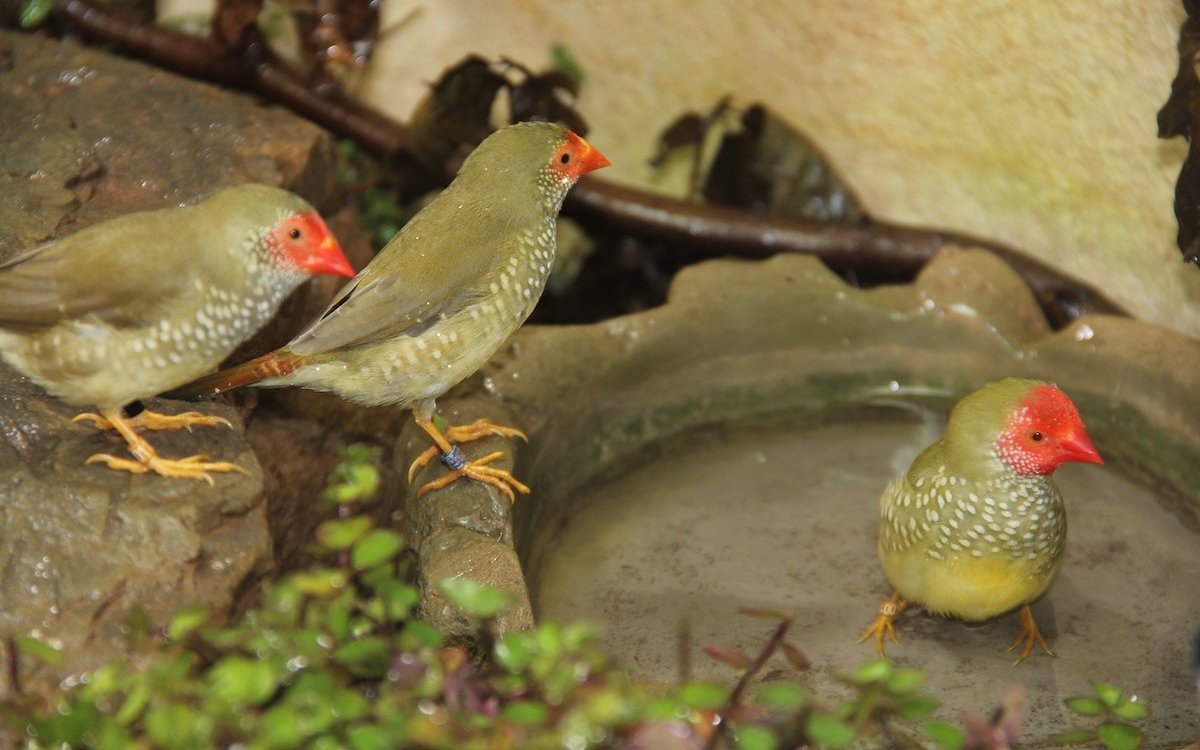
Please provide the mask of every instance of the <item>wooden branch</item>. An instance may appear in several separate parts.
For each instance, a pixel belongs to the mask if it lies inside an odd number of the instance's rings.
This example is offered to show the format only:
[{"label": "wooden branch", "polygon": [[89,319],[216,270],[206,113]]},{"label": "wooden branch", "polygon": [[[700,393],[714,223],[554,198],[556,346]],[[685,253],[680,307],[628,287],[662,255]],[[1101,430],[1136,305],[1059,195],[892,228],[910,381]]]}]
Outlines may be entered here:
[{"label": "wooden branch", "polygon": [[131,23],[108,8],[92,0],[63,0],[55,5],[55,15],[77,32],[106,43],[121,51],[181,74],[249,91],[283,104],[319,125],[358,142],[366,149],[383,158],[390,158],[405,150],[406,128],[386,115],[347,97],[337,90],[319,93],[313,90],[308,76],[279,58],[256,27],[247,28],[241,37],[239,47],[228,48],[212,39],[188,35],[163,26]]},{"label": "wooden branch", "polygon": [[908,228],[877,222],[854,224],[815,221],[779,216],[766,216],[733,207],[690,202],[586,177],[568,194],[568,205],[579,213],[595,217],[605,226],[624,232],[659,238],[680,246],[745,257],[768,257],[780,252],[812,254],[839,271],[852,269],[913,275],[946,245],[986,248],[1000,256],[1026,281],[1054,324],[1060,325],[1084,312],[1119,312],[1119,308],[1100,293],[1071,280],[1045,266],[993,241],[934,229]]}]

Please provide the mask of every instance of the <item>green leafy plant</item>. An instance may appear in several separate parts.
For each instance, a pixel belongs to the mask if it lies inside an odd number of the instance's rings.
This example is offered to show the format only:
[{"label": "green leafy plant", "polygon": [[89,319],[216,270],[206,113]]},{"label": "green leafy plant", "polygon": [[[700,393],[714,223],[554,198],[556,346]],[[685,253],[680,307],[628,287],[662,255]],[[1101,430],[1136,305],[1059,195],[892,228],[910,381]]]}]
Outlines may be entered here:
[{"label": "green leafy plant", "polygon": [[[833,705],[824,704],[799,682],[753,683],[765,664],[779,654],[797,671],[808,669],[808,657],[787,638],[794,620],[788,613],[753,610],[746,614],[776,623],[764,647],[753,656],[716,646],[705,649],[711,657],[742,672],[734,685],[693,681],[667,686],[637,684],[604,653],[594,626],[543,621],[533,630],[496,635],[495,618],[511,604],[509,595],[462,577],[437,583],[442,595],[476,622],[476,638],[471,644],[449,644],[441,632],[415,617],[419,594],[400,532],[378,526],[368,511],[379,488],[376,451],[362,447],[347,448],[323,495],[336,513],[316,530],[319,564],[287,575],[264,590],[261,604],[230,624],[202,608],[187,608],[162,625],[136,616],[137,658],[103,667],[82,677],[78,686],[45,699],[19,693],[0,704],[0,716],[26,748],[179,749],[238,746],[260,750],[279,748],[581,748],[652,747],[664,750],[830,748],[879,743],[916,750],[915,726],[940,748],[1005,747],[1014,739],[1020,700],[963,730],[930,718],[937,701],[921,692],[923,674],[875,660],[842,677],[853,696]],[[1131,750],[1129,722],[1146,716],[1144,704],[1100,684],[1094,696],[1067,702],[1077,713],[1105,718],[1100,727],[1068,741],[1099,741],[1113,750]],[[54,665],[62,662],[60,651],[33,637],[7,639],[8,652]]]},{"label": "green leafy plant", "polygon": [[1142,731],[1134,724],[1150,716],[1150,708],[1136,695],[1128,695],[1115,686],[1104,683],[1093,683],[1093,694],[1066,698],[1064,703],[1074,713],[1080,716],[1100,720],[1094,728],[1076,730],[1059,734],[1056,740],[1068,744],[1099,743],[1111,750],[1136,750],[1143,741]]}]

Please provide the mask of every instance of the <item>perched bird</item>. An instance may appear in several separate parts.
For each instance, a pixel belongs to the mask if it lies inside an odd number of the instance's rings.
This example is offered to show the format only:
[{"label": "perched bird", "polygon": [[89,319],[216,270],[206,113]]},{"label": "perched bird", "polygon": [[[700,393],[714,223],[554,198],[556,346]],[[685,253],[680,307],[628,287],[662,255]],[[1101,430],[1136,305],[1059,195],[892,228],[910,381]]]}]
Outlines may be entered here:
[{"label": "perched bird", "polygon": [[878,618],[858,642],[874,637],[877,651],[883,656],[885,635],[896,641],[893,620],[912,602],[932,613],[972,621],[982,621],[1020,607],[1022,630],[1008,650],[1020,649],[1017,664],[1028,657],[1036,643],[1052,655],[1028,606],[1048,589],[1061,561],[1067,535],[1064,502],[1050,475],[1065,462],[1103,463],[1072,401],[1057,386],[1039,381],[1011,378],[994,382],[962,399],[952,410],[944,435],[918,455],[907,473],[892,481],[881,496],[881,519],[878,549],[884,571],[895,591],[881,606]]},{"label": "perched bird", "polygon": [[185,395],[210,395],[241,386],[297,386],[334,393],[363,406],[394,404],[412,407],[416,422],[436,443],[410,466],[409,477],[439,454],[449,473],[419,489],[419,493],[445,486],[462,476],[489,483],[514,499],[513,490],[529,490],[507,472],[487,465],[503,455],[500,451],[468,463],[455,444],[491,435],[523,436],[519,431],[483,420],[441,431],[433,422],[436,398],[477,370],[527,318],[539,298],[554,260],[557,216],[566,193],[581,175],[609,164],[608,160],[577,134],[553,123],[533,122],[511,125],[490,135],[467,157],[454,181],[419,212],[341,292],[317,320],[282,349],[200,380],[179,391]]},{"label": "perched bird", "polygon": [[214,368],[240,344],[270,319],[286,296],[308,277],[324,273],[353,277],[353,269],[315,209],[288,191],[256,184],[227,188],[194,205],[124,215],[32,249],[0,263],[0,355],[9,365],[72,406],[95,405],[100,413],[77,416],[103,429],[116,429],[127,442],[134,461],[100,453],[87,458],[87,463],[103,462],[113,469],[213,481],[208,472],[240,470],[235,464],[206,461],[205,455],[166,460],[136,430],[189,429],[194,425],[228,424],[225,420],[193,412],[170,416],[144,411],[131,418],[122,414],[122,406],[182,384]]}]

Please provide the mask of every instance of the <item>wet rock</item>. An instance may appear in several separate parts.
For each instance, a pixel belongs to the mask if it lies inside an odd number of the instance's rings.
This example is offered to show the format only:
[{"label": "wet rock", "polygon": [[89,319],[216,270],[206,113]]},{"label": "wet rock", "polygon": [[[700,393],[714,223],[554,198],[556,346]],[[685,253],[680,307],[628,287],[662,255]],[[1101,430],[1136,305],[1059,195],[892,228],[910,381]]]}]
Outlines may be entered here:
[{"label": "wet rock", "polygon": [[[410,419],[403,431],[395,453],[394,473],[404,510],[406,543],[416,552],[419,583],[422,595],[420,610],[422,617],[451,636],[470,636],[475,630],[467,617],[438,592],[438,583],[445,578],[467,577],[510,593],[515,604],[493,621],[499,634],[533,626],[532,612],[521,569],[513,547],[512,502],[496,488],[475,481],[459,480],[444,488],[418,496],[416,491],[424,484],[445,475],[446,469],[436,458],[417,473],[411,485],[405,481],[410,463],[433,444],[427,435]],[[500,425],[523,427],[504,406],[471,391],[480,383],[476,377],[459,388],[453,402],[438,412],[450,424],[466,424],[485,417]],[[489,437],[463,445],[461,449],[470,461],[501,450],[506,456],[488,465],[511,471],[521,444],[518,439]]]},{"label": "wet rock", "polygon": [[[7,367],[0,366],[0,585],[0,631],[1,635],[36,634],[60,647],[67,658],[55,674],[27,659],[19,667],[27,685],[100,666],[123,650],[127,635],[125,624],[134,609],[144,611],[151,623],[161,623],[185,603],[202,603],[221,613],[232,610],[242,592],[269,569],[271,562],[259,464],[236,430],[220,427],[154,434],[150,439],[163,456],[176,457],[203,454],[240,464],[248,472],[215,475],[213,487],[203,482],[133,475],[83,463],[88,456],[101,451],[125,456],[125,442],[113,433],[70,422],[77,410],[45,396],[39,388]],[[152,399],[146,405],[171,413],[188,408],[184,403]],[[235,421],[236,415],[226,406],[212,403],[205,412]],[[0,696],[8,689],[8,668],[0,669]]]}]

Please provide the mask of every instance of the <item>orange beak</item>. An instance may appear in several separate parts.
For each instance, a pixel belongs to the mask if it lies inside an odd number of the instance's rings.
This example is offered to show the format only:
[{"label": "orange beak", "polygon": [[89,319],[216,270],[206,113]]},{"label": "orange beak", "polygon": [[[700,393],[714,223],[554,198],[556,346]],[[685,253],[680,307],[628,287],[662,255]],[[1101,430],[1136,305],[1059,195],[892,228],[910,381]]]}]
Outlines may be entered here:
[{"label": "orange beak", "polygon": [[1103,464],[1104,462],[1085,430],[1081,430],[1059,444],[1064,463],[1073,461],[1096,464]]},{"label": "orange beak", "polygon": [[578,158],[574,166],[574,171],[579,176],[598,169],[610,166],[611,162],[599,151],[583,138],[572,131],[568,133],[568,139],[572,141],[578,153]]},{"label": "orange beak", "polygon": [[322,274],[328,274],[351,278],[355,276],[355,272],[336,239],[332,234],[327,234],[318,247],[317,252],[308,258],[303,265],[303,269],[313,275]]}]

